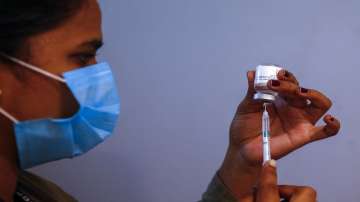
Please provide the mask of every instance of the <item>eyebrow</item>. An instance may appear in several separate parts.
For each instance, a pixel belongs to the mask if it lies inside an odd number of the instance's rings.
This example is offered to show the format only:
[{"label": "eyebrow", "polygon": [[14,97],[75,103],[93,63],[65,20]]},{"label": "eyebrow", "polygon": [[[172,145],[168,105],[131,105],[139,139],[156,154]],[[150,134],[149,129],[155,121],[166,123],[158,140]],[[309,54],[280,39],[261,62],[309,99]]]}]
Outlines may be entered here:
[{"label": "eyebrow", "polygon": [[101,48],[104,44],[102,39],[94,39],[87,41],[79,45],[80,48],[88,48],[93,50],[97,50]]}]

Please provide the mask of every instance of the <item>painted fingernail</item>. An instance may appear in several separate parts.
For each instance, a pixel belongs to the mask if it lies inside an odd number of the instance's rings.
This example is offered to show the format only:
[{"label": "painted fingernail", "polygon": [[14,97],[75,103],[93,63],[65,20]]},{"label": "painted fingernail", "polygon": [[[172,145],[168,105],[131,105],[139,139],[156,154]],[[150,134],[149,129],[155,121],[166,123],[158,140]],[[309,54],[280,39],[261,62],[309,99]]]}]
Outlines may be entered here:
[{"label": "painted fingernail", "polygon": [[276,168],[277,164],[275,160],[270,160],[268,163],[269,165],[275,168]]},{"label": "painted fingernail", "polygon": [[277,87],[280,86],[280,82],[277,80],[271,80],[271,86]]},{"label": "painted fingernail", "polygon": [[309,90],[305,88],[300,87],[302,88],[300,88],[301,93],[308,93]]}]

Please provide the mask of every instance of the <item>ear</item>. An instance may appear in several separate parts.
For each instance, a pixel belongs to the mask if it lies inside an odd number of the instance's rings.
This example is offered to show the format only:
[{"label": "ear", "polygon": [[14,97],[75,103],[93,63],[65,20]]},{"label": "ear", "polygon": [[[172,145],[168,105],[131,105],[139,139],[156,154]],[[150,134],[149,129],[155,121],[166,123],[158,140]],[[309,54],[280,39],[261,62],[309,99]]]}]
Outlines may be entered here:
[{"label": "ear", "polygon": [[0,88],[2,88],[1,82],[4,81],[13,80],[17,80],[17,82],[20,82],[25,80],[24,75],[24,73],[21,67],[18,65],[5,58],[1,55],[0,56]]},{"label": "ear", "polygon": [[21,70],[17,65],[6,60],[0,57],[0,104],[4,104],[7,98],[8,99],[14,99],[10,97],[17,91],[17,90],[22,84],[21,74]]}]

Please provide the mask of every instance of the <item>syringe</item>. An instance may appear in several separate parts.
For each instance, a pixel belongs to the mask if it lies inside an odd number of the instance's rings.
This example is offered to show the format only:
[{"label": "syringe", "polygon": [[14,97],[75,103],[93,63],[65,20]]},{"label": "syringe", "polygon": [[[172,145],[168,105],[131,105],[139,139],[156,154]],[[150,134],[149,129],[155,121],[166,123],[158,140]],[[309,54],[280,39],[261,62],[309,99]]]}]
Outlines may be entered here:
[{"label": "syringe", "polygon": [[270,120],[267,108],[268,103],[264,103],[264,111],[262,117],[262,130],[263,148],[263,163],[267,162],[267,161],[271,160],[270,140]]}]

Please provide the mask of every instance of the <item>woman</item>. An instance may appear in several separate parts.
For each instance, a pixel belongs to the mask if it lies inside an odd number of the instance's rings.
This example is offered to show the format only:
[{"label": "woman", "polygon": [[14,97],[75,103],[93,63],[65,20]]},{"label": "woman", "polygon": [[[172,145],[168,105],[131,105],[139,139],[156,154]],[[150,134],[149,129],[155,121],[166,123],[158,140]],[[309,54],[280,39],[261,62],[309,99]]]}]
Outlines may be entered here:
[{"label": "woman", "polygon": [[[96,53],[102,44],[101,15],[97,0],[63,0],[59,1],[47,0],[2,0],[0,4],[0,91],[0,125],[2,133],[0,140],[0,196],[4,201],[76,201],[73,197],[65,193],[57,186],[39,177],[24,171],[25,168],[64,158],[69,158],[82,154],[100,143],[112,132],[118,113],[118,99],[110,69],[106,64],[97,64]],[[252,101],[254,91],[252,87],[254,72],[248,72],[249,90],[246,97],[239,107],[230,130],[230,145],[223,164],[204,196],[202,201],[231,201],[249,196],[261,170],[261,139],[259,135],[260,125],[261,104]],[[330,107],[331,103],[328,98],[315,90],[300,89],[294,75],[284,71],[279,74],[279,81],[273,81],[268,85],[283,97],[270,111],[273,121],[272,126],[275,136],[272,142],[273,156],[279,158],[307,143],[328,137],[336,134],[340,126],[339,122],[331,116],[325,116],[326,127],[314,127],[316,123]],[[311,105],[306,105],[307,99],[311,100]],[[86,91],[82,88],[86,83]]]},{"label": "woman", "polygon": [[[110,131],[114,126],[110,125],[116,118],[117,109],[107,108],[111,113],[101,112],[94,106],[91,110],[89,106],[94,103],[102,107],[110,101],[116,102],[115,90],[108,89],[111,83],[100,84],[95,82],[111,79],[106,71],[105,77],[99,77],[95,73],[102,72],[106,65],[80,69],[82,67],[96,64],[96,52],[102,46],[101,18],[99,6],[95,0],[67,0],[55,1],[51,0],[7,1],[2,0],[0,4],[0,49],[1,55],[0,72],[1,100],[0,106],[3,112],[0,120],[2,133],[0,151],[0,197],[5,201],[20,200],[29,198],[33,201],[76,201],[73,198],[51,183],[31,174],[20,170],[36,165],[65,157],[71,157],[81,154],[97,144],[108,135],[105,129],[100,131],[100,135],[93,130],[94,123],[90,126],[86,126],[80,119],[90,115],[94,118],[105,117],[108,122],[106,126]],[[60,119],[66,117],[74,118],[54,121],[46,120],[39,122],[23,122],[30,120],[38,120],[46,117]],[[76,135],[78,130],[88,130],[86,139],[80,139],[80,135]],[[77,87],[85,85],[96,87],[85,92]],[[68,73],[64,82],[59,78],[64,72]],[[98,96],[103,98],[107,96],[106,100],[94,100]],[[84,78],[74,79],[78,74],[82,74]],[[34,69],[29,68],[28,64],[35,65]],[[81,92],[91,98],[83,98]],[[69,131],[69,125],[77,126]],[[103,91],[95,92],[98,88]],[[48,148],[41,151],[41,147]],[[78,72],[84,70],[88,72]]]}]

